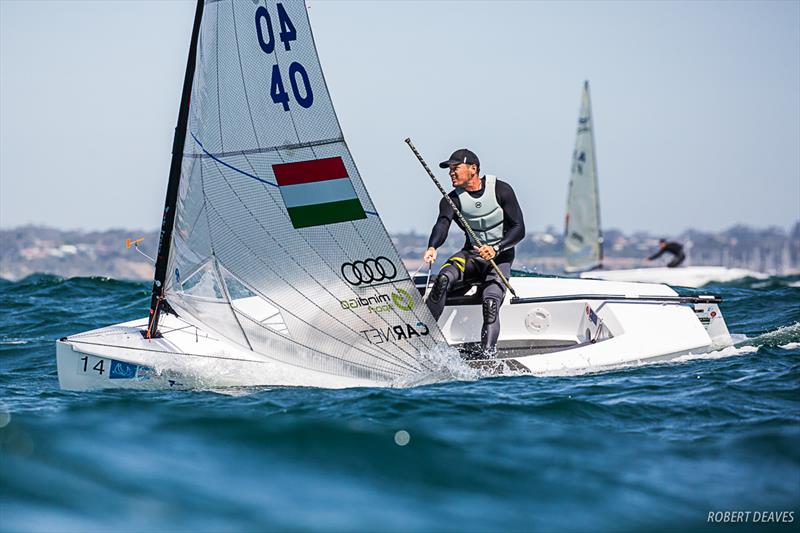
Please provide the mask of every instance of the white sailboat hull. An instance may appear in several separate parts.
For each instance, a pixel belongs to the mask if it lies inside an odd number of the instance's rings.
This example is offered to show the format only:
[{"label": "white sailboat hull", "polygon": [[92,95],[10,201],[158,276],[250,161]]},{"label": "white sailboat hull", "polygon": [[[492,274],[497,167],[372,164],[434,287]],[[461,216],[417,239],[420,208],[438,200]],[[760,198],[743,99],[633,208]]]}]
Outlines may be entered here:
[{"label": "white sailboat hull", "polygon": [[757,279],[764,279],[768,277],[766,274],[738,268],[728,268],[720,266],[693,266],[672,268],[664,267],[612,270],[597,270],[581,273],[580,277],[584,279],[595,279],[613,281],[649,283],[660,283],[672,286],[693,287],[700,287],[712,282],[728,282],[749,277]]},{"label": "white sailboat hull", "polygon": [[[596,370],[644,361],[664,359],[691,352],[697,354],[731,342],[718,306],[713,303],[692,306],[677,302],[647,301],[641,297],[675,298],[677,294],[667,286],[558,278],[512,278],[512,284],[520,297],[555,298],[551,301],[512,304],[508,297],[501,308],[502,333],[498,343],[500,351],[498,359],[469,361],[470,366],[486,369],[489,373],[562,374]],[[140,332],[146,328],[147,320],[137,320],[65,338],[57,342],[58,373],[61,389],[82,390],[109,388],[214,388],[260,386],[307,386],[329,388],[394,385],[414,382],[414,376],[404,376],[396,382],[361,379],[321,372],[289,364],[251,351],[201,330],[174,316],[164,316],[161,327],[162,338],[146,340]],[[456,347],[479,340],[482,322],[481,305],[448,305],[439,323],[449,343]]]}]

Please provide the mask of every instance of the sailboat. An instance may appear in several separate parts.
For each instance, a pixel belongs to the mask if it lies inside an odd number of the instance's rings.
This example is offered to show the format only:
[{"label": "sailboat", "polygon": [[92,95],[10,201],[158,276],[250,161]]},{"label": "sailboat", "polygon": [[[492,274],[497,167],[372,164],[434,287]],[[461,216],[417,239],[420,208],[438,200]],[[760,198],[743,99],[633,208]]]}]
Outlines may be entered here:
[{"label": "sailboat", "polygon": [[59,382],[62,389],[282,386],[346,387],[363,386],[405,386],[419,383],[450,368],[449,358],[480,374],[556,374],[599,369],[712,349],[731,340],[716,296],[681,297],[667,286],[567,279],[511,277],[516,296],[507,297],[500,310],[503,327],[496,357],[462,361],[459,350],[479,340],[482,321],[480,298],[475,294],[453,298],[437,323],[423,302],[424,285],[412,280],[390,238],[343,137],[322,72],[304,2],[285,1],[199,0],[196,9],[173,149],[149,313],[144,318],[64,337],[56,343]]},{"label": "sailboat", "polygon": [[564,247],[565,271],[569,273],[580,273],[580,278],[651,283],[662,283],[673,286],[700,287],[711,282],[726,282],[747,277],[766,279],[764,274],[743,269],[718,266],[690,266],[674,268],[659,267],[613,270],[603,269],[603,237],[601,228],[597,169],[593,119],[592,115],[589,82],[585,81],[583,86],[570,177],[565,224]]}]

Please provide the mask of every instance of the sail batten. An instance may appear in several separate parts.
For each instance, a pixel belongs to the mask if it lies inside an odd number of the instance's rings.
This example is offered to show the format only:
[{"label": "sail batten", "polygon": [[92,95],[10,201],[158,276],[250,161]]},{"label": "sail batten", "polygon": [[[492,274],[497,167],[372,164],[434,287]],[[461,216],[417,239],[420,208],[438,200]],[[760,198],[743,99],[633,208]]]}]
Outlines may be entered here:
[{"label": "sail batten", "polygon": [[575,148],[573,152],[565,225],[564,244],[565,270],[569,272],[587,271],[602,266],[602,233],[600,219],[597,169],[594,139],[594,130],[588,80],[583,86],[576,136]]},{"label": "sail batten", "polygon": [[201,26],[187,131],[165,291],[169,304],[188,322],[219,335],[259,355],[321,372],[385,381],[430,369],[427,353],[447,344],[403,264],[373,204],[342,135],[322,73],[304,3],[296,2],[222,0],[206,3]]}]

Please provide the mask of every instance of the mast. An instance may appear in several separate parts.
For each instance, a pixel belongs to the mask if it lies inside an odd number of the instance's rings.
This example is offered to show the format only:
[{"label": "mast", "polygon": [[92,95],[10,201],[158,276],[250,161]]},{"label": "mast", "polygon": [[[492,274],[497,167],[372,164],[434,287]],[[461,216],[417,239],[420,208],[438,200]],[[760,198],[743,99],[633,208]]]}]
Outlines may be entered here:
[{"label": "mast", "polygon": [[205,0],[197,0],[196,9],[188,57],[178,118],[173,141],[172,156],[160,236],[150,308],[150,318],[146,334],[148,338],[158,335],[158,323],[160,314],[168,304],[163,298],[163,294],[167,272],[167,267],[174,224],[176,207],[189,113],[192,86],[195,70],[198,40]]},{"label": "mast", "polygon": [[592,160],[594,180],[595,213],[597,218],[598,242],[598,265],[596,268],[603,269],[603,235],[600,217],[599,192],[597,166],[597,152],[595,146],[595,137],[593,115],[591,107],[591,100],[588,80],[585,80],[585,88],[587,95],[589,114],[591,118],[591,136]]}]

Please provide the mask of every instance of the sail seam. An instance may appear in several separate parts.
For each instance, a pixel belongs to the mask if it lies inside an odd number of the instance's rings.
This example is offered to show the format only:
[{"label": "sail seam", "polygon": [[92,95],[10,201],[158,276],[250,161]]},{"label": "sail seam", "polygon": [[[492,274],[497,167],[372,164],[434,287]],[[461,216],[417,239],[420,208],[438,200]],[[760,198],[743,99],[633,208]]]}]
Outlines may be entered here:
[{"label": "sail seam", "polygon": [[[353,333],[357,333],[355,330],[343,324],[327,311],[316,304],[304,294],[296,289],[282,276],[273,268],[262,260],[236,233],[231,230],[231,234],[236,237],[243,246],[251,253],[254,258],[271,271],[304,298],[312,305]],[[389,364],[410,370],[419,371],[420,369],[412,366],[406,361],[397,357],[389,352],[384,351],[385,354],[393,358],[395,362],[390,361],[383,358],[374,353],[369,352],[351,345],[351,348],[365,355],[373,357]],[[285,311],[298,320],[312,327],[314,326],[281,305],[275,306]],[[342,342],[334,336],[321,330],[317,330],[321,333],[337,341]],[[224,218],[217,214],[220,220],[230,231],[230,226],[225,222]],[[259,291],[260,295],[269,301],[271,300]],[[211,210],[217,211],[212,204],[209,204]],[[370,324],[362,318],[357,317],[368,325]],[[231,269],[223,264],[227,270],[231,272]],[[408,353],[403,350],[406,355],[414,355]],[[229,187],[231,186],[223,176]],[[276,244],[281,245],[275,240]],[[323,285],[323,289],[327,289]],[[328,291],[332,296],[334,295]],[[271,303],[276,304],[276,302]]]},{"label": "sail seam", "polygon": [[[209,157],[214,158],[275,152],[283,150],[296,150],[306,148],[312,148],[315,146],[322,146],[344,142],[342,137],[312,141],[260,148],[255,148],[237,151],[211,153],[207,150],[203,148],[204,154],[183,154],[187,158],[199,158],[203,159]],[[203,145],[198,140],[198,144]]]},{"label": "sail seam", "polygon": [[[277,187],[277,185],[270,182],[262,179],[254,175],[248,173],[229,164],[223,161],[222,161],[210,154],[209,154],[213,160],[232,170],[263,183],[271,185]],[[243,206],[247,205],[241,200],[236,192],[235,193],[235,188],[231,185],[222,173],[220,171],[220,175],[222,178],[226,183],[236,197]],[[204,152],[208,153],[201,142],[197,138],[194,134],[190,132],[193,138]],[[267,234],[269,234],[269,233],[266,228],[263,227],[258,220],[258,218],[253,215],[248,208],[248,212],[253,218],[257,222],[261,225],[262,229],[264,229]],[[402,348],[399,348],[400,351],[405,354],[413,357],[414,354]],[[389,351],[385,349],[379,348],[381,352],[391,356],[394,356]],[[342,325],[354,333],[358,333],[357,332],[348,326]],[[359,317],[365,324],[369,326],[370,325],[367,321],[360,317]],[[362,239],[362,242],[364,242],[363,237],[357,229],[356,231]],[[395,311],[395,315],[399,318],[402,318],[397,311]],[[320,257],[326,265],[330,268],[331,268],[324,259],[323,260],[320,255]],[[390,325],[392,325],[385,319],[383,319],[385,324]],[[427,348],[431,348],[423,341],[422,344]],[[341,249],[341,245],[335,240],[331,234],[331,238],[340,246]],[[329,316],[335,320],[337,320],[333,316],[326,312]],[[414,316],[419,319],[420,318],[415,311]],[[204,191],[204,199],[207,200],[207,197]],[[299,267],[304,269],[300,264],[296,263]],[[418,348],[417,350],[417,354],[421,353],[420,352]],[[402,361],[401,359],[397,358],[398,361]],[[251,252],[255,256],[256,254],[252,252],[252,249]],[[352,293],[357,296],[356,292]],[[362,353],[370,353],[368,352],[363,352],[362,350]],[[333,296],[330,292],[330,291],[327,292]],[[310,276],[311,279],[315,279],[314,278]],[[284,216],[286,216],[285,214],[284,212]],[[365,245],[366,247],[366,243],[364,243]],[[204,187],[203,190],[205,191]],[[278,245],[280,246],[279,242]],[[367,248],[369,249],[368,245]],[[299,320],[299,317],[295,317],[298,318]],[[417,361],[420,362],[422,361]]]},{"label": "sail seam", "polygon": [[[341,138],[340,141],[344,146],[345,151],[349,154],[351,153],[342,133],[341,124],[335,109],[331,105],[331,111],[336,122],[337,128],[340,133]],[[332,101],[329,89],[325,80],[325,76],[320,64],[320,75],[323,81],[322,86],[325,91],[326,91],[328,99]],[[372,215],[376,216],[384,232],[388,237],[388,232],[377,212],[364,210],[366,214]],[[373,207],[375,205],[366,187],[362,181],[361,186],[363,193]],[[313,32],[309,32],[312,46],[314,53],[318,58],[319,56]],[[367,249],[371,249],[364,241],[364,237],[355,224],[351,222],[351,225],[359,236]],[[391,238],[387,239],[392,250],[394,250],[396,257],[400,257],[399,253]],[[443,338],[443,334],[437,323],[434,319],[432,322],[432,328],[437,331]],[[430,370],[425,360],[418,361],[427,369]],[[308,12],[306,9],[304,13],[308,24],[310,25],[310,21],[308,19]],[[359,177],[361,176],[353,160],[353,165]],[[433,341],[431,343],[435,346],[441,342]],[[417,318],[420,318],[415,311],[413,315]],[[335,239],[332,239],[341,247],[341,244]],[[409,282],[413,285],[413,281],[408,276]],[[430,349],[424,342],[422,342],[423,346]],[[403,265],[403,269],[406,273],[407,276],[408,272]],[[328,229],[329,235],[333,236]]]},{"label": "sail seam", "polygon": [[238,34],[238,30],[236,22],[235,2],[231,2],[231,8],[234,36],[234,41],[236,44],[236,49],[239,65],[240,73],[242,81],[242,87],[245,99],[246,106],[249,116],[256,144],[260,148],[261,146],[253,117],[252,109],[251,108],[245,79]]},{"label": "sail seam", "polygon": [[[332,265],[326,260],[324,256],[319,253],[305,238],[301,233],[299,236],[308,245],[309,249],[314,251],[317,255],[318,260],[326,265],[331,271],[335,271]],[[341,251],[346,255],[346,251],[330,230],[329,228],[325,228],[332,242],[336,243]],[[362,242],[366,248],[372,252],[371,247],[367,245],[358,229],[356,228],[356,232],[361,238]],[[393,325],[388,320],[382,316],[378,317],[383,321],[385,325],[389,326]],[[408,355],[413,357],[414,353],[398,347],[400,351]],[[382,353],[392,354],[387,350],[383,348],[377,347],[375,348],[384,352]],[[402,319],[402,316],[394,309],[394,313],[396,317]],[[354,290],[352,290],[352,295],[355,297],[359,297],[359,294]],[[423,347],[430,349],[430,347],[423,341],[421,341]],[[420,355],[420,350],[412,345],[411,348],[416,349],[417,355]],[[251,167],[255,171],[252,164],[245,156],[245,159]],[[362,318],[361,320],[367,325],[372,325]],[[348,328],[355,333],[355,330],[343,324],[343,326]],[[257,219],[255,220],[261,225],[262,229],[267,230],[260,223]],[[305,271],[304,267],[298,263],[296,264]],[[414,314],[415,318],[419,319],[420,318],[415,312]],[[231,188],[233,192],[238,197],[232,187]],[[377,216],[377,212],[373,214]],[[311,277],[313,280],[314,278],[312,275]],[[244,202],[241,203],[244,205]]]},{"label": "sail seam", "polygon": [[215,12],[215,51],[214,55],[215,63],[215,80],[217,104],[217,117],[220,139],[219,137],[221,149],[224,151],[224,138],[222,124],[222,113],[220,99],[220,91],[219,68],[219,54],[220,50],[219,43],[219,8]]}]

